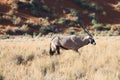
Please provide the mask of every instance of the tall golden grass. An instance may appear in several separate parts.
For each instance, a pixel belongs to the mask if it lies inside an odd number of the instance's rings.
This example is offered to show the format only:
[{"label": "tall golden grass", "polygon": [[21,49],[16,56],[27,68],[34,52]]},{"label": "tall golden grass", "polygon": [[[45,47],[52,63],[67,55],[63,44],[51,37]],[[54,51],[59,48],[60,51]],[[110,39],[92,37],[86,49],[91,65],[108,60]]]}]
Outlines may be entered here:
[{"label": "tall golden grass", "polygon": [[81,54],[80,56],[76,53],[74,51],[68,50],[61,50],[61,54],[59,55],[55,55],[51,57],[49,55],[49,45],[51,38],[46,38],[42,37],[37,39],[21,38],[14,39],[0,40],[0,78],[4,80],[120,80],[120,37],[96,37],[96,41],[97,45],[96,46],[90,45],[90,44],[80,49],[79,50]]}]

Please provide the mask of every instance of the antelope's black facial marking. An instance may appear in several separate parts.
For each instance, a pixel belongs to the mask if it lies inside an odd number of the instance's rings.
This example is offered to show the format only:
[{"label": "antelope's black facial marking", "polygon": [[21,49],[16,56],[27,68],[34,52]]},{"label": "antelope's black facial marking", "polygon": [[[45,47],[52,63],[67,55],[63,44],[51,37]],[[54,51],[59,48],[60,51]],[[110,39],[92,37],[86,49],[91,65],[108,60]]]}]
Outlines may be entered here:
[{"label": "antelope's black facial marking", "polygon": [[96,45],[96,43],[94,39],[90,37],[89,40],[90,43],[94,45]]}]

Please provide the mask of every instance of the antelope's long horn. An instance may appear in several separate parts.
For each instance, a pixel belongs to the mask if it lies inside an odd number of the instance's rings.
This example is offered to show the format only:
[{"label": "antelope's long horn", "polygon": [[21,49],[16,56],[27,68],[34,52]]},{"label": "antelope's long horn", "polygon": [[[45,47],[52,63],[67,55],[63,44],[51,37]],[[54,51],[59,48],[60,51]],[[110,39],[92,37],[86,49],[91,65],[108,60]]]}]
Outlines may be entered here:
[{"label": "antelope's long horn", "polygon": [[83,24],[80,24],[80,25],[85,32],[91,37],[93,37],[88,30],[87,30]]}]

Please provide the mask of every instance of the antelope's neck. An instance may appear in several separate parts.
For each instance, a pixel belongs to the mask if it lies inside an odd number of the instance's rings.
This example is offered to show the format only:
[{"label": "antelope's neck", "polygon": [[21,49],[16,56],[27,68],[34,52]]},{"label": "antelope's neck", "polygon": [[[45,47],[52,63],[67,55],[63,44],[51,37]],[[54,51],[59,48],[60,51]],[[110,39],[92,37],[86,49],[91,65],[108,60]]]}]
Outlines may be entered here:
[{"label": "antelope's neck", "polygon": [[85,45],[88,45],[90,43],[89,40],[90,39],[85,39],[83,40]]}]

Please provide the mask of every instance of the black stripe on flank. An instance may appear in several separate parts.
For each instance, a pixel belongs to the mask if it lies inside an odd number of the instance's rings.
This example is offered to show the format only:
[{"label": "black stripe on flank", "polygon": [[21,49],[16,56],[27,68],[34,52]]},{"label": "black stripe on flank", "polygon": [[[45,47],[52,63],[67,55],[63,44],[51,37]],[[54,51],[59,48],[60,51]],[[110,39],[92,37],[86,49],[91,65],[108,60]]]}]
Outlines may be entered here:
[{"label": "black stripe on flank", "polygon": [[69,49],[62,46],[59,46],[63,49],[67,50]]}]

